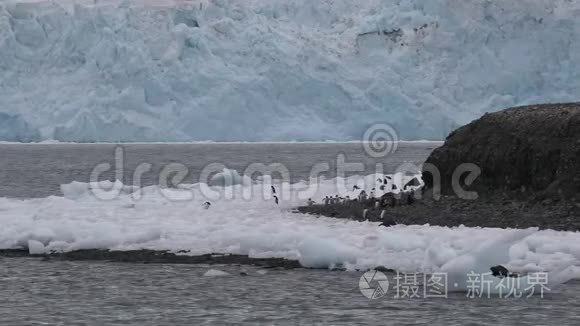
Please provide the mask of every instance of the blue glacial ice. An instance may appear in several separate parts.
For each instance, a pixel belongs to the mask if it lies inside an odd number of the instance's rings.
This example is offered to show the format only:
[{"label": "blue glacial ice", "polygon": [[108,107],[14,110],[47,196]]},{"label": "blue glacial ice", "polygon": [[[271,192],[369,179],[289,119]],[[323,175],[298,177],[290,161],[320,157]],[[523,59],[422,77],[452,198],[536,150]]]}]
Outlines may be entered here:
[{"label": "blue glacial ice", "polygon": [[6,0],[0,3],[0,140],[17,141],[51,140],[87,142],[98,141],[278,141],[301,140],[357,140],[372,123],[386,122],[395,127],[401,139],[442,139],[452,129],[490,111],[521,104],[578,100],[580,92],[580,2],[565,0],[471,1],[459,0],[364,0],[243,0]]}]

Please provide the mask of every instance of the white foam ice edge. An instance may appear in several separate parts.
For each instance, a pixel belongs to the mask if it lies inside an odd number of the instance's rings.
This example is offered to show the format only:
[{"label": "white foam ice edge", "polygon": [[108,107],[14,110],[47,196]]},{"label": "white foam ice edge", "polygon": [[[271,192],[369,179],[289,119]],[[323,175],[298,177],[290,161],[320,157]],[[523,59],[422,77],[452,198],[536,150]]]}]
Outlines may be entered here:
[{"label": "white foam ice edge", "polygon": [[[269,184],[272,180],[265,177],[259,182],[240,177],[234,185],[223,187],[212,187],[202,184],[187,185],[177,189],[163,189],[157,186],[138,188],[110,182],[107,186],[123,190],[111,200],[101,200],[93,193],[96,184],[75,183],[62,186],[65,196],[23,200],[0,198],[0,248],[28,248],[32,254],[98,248],[118,250],[152,249],[173,251],[188,250],[190,255],[213,253],[243,254],[258,258],[277,257],[298,260],[303,266],[317,268],[332,268],[340,265],[350,270],[372,268],[380,265],[406,272],[447,272],[457,281],[464,281],[468,271],[487,272],[491,266],[501,264],[516,272],[552,271],[559,283],[572,278],[580,278],[580,233],[533,229],[523,230],[490,228],[444,227],[425,225],[398,225],[390,228],[378,227],[378,223],[353,221],[306,215],[292,212],[292,208],[304,204],[306,196],[318,200],[328,194],[355,195],[347,189],[356,183],[367,188],[375,182],[377,175],[321,180],[314,189],[305,182],[290,184],[273,182],[281,199],[279,206],[274,203]],[[206,210],[201,204],[208,200],[212,202],[211,208]],[[341,191],[337,185],[342,183],[347,186]]]}]

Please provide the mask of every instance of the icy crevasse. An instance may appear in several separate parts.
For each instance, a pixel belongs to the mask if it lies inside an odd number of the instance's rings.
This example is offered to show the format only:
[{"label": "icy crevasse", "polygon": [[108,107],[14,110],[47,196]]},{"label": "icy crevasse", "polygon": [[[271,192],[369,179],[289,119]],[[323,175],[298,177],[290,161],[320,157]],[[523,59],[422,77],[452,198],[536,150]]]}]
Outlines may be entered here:
[{"label": "icy crevasse", "polygon": [[441,139],[452,128],[486,112],[524,103],[577,101],[580,85],[580,3],[567,0],[474,1],[454,0],[423,1],[417,0],[382,1],[234,0],[125,0],[0,0],[0,126],[9,125],[0,132],[1,140],[26,141],[48,139],[67,141],[317,140],[356,140],[372,123],[387,122],[394,126],[402,139]]}]

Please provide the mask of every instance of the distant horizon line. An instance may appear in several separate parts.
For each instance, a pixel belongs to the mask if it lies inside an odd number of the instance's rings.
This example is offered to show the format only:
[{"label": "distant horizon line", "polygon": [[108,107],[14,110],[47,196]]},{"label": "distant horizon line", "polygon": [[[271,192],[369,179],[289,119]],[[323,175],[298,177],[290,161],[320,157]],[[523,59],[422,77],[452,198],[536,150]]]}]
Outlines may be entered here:
[{"label": "distant horizon line", "polygon": [[[0,145],[112,145],[116,144],[121,145],[125,144],[129,145],[134,144],[165,144],[169,145],[174,144],[341,144],[364,143],[370,143],[369,141],[353,140],[340,141],[332,140],[310,141],[215,141],[211,140],[203,141],[176,141],[164,142],[160,141],[126,142],[121,141],[117,142],[64,142],[53,140],[44,140],[46,141],[34,142],[22,142],[0,141]],[[445,140],[428,140],[399,140],[394,142],[401,143],[439,143],[443,144]],[[379,141],[383,143],[393,142],[391,141]]]}]

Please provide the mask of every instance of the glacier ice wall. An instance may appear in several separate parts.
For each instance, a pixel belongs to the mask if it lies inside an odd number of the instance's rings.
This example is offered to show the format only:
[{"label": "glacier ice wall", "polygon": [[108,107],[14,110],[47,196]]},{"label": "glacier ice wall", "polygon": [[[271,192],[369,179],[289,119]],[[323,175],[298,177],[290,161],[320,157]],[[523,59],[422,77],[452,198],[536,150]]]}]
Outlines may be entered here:
[{"label": "glacier ice wall", "polygon": [[0,0],[0,140],[25,141],[52,139],[63,141],[321,140],[356,140],[371,123],[387,122],[396,127],[402,139],[442,139],[450,129],[474,119],[485,112],[520,104],[579,100],[580,82],[580,2],[568,0],[528,0],[508,1],[462,0],[319,0],[124,0]]}]

